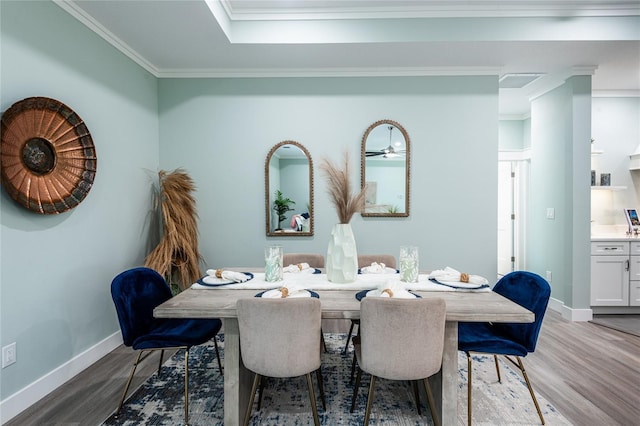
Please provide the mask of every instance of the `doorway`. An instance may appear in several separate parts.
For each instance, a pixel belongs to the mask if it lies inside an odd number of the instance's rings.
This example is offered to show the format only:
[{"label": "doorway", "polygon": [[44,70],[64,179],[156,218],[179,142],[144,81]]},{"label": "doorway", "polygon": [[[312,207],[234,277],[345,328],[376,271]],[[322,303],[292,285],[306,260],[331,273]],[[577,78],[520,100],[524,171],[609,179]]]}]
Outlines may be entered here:
[{"label": "doorway", "polygon": [[498,237],[497,269],[499,278],[515,270],[521,270],[526,268],[525,261],[525,243],[526,205],[528,185],[529,160],[509,158],[511,159],[501,159],[498,163],[498,219],[497,223]]}]

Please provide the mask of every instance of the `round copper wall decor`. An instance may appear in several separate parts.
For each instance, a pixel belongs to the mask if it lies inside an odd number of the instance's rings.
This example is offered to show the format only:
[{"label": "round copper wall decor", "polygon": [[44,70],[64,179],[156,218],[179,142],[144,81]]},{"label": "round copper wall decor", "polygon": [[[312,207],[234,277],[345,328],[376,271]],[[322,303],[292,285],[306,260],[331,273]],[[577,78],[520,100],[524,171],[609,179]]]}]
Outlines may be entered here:
[{"label": "round copper wall decor", "polygon": [[16,103],[3,113],[1,120],[1,130],[0,153],[2,185],[13,199],[26,208],[41,214],[58,214],[76,207],[87,195],[93,184],[97,165],[96,153],[90,133],[81,118],[67,106],[56,100],[43,97],[30,97]]}]

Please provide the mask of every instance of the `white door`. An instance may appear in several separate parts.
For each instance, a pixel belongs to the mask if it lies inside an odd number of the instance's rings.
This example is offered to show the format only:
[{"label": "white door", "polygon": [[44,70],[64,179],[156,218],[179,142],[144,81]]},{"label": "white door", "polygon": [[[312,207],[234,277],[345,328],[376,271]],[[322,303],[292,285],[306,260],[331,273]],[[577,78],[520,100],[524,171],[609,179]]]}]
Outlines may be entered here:
[{"label": "white door", "polygon": [[515,254],[515,242],[514,238],[515,224],[515,193],[516,188],[515,183],[514,161],[499,161],[498,180],[498,261],[497,269],[499,278],[500,277],[514,270]]}]

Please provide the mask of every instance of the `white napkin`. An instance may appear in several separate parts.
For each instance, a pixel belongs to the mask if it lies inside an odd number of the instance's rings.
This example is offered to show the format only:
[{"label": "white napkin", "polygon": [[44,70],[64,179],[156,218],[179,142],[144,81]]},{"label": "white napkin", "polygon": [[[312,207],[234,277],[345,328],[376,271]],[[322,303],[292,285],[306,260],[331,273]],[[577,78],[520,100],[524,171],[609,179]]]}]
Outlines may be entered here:
[{"label": "white napkin", "polygon": [[291,286],[283,286],[276,289],[269,290],[264,292],[261,297],[264,298],[278,298],[301,297],[310,297],[311,295],[309,291]]},{"label": "white napkin", "polygon": [[313,273],[315,272],[315,268],[311,268],[309,264],[307,263],[300,263],[298,264],[292,264],[283,268],[283,272],[294,273]]},{"label": "white napkin", "polygon": [[362,274],[381,274],[394,273],[398,272],[395,269],[386,267],[384,263],[373,262],[370,266],[367,266],[360,269]]},{"label": "white napkin", "polygon": [[407,298],[411,299],[416,297],[415,295],[406,290],[403,283],[396,281],[390,281],[373,290],[372,290],[367,293],[367,297],[376,297]]},{"label": "white napkin", "polygon": [[[461,283],[461,273],[453,268],[447,267],[443,270],[435,270],[431,272],[428,278],[430,279],[434,279],[440,282],[450,282]],[[488,285],[488,280],[481,276],[468,274],[468,284],[483,285]]]},{"label": "white napkin", "polygon": [[213,269],[208,269],[206,272],[209,276],[217,278],[221,278],[227,280],[237,282],[244,282],[248,281],[249,277],[244,273],[226,270],[221,270],[221,277],[216,276],[219,270]]}]

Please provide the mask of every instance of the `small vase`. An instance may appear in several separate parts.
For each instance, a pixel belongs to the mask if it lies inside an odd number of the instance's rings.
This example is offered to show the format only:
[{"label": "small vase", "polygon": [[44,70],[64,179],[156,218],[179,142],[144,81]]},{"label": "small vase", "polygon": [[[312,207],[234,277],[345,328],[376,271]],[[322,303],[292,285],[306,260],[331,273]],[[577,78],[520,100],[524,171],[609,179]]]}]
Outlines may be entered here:
[{"label": "small vase", "polygon": [[358,265],[356,244],[352,229],[350,224],[335,224],[332,230],[328,247],[327,256],[326,270],[328,281],[338,283],[348,283],[356,281]]}]

